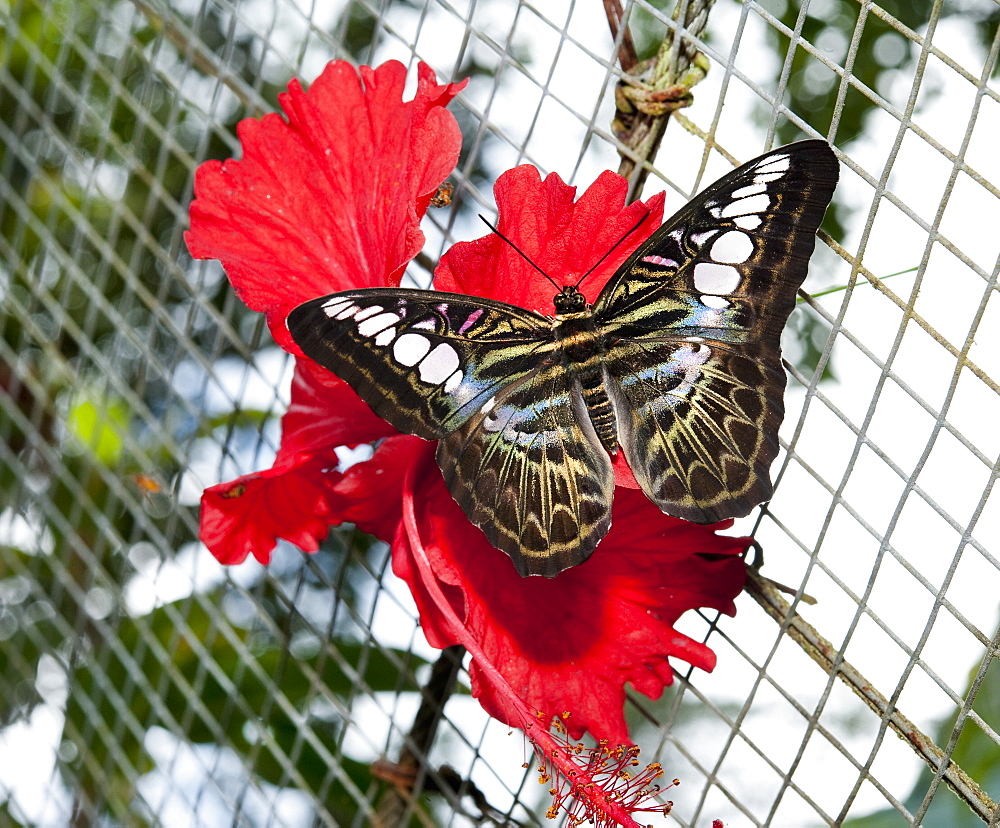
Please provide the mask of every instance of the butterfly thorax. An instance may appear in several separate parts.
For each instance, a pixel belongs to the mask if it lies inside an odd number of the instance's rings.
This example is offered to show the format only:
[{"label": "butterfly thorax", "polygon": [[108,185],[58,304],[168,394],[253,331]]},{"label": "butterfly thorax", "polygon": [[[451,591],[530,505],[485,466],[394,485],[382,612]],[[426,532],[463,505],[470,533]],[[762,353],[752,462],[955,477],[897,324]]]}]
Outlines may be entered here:
[{"label": "butterfly thorax", "polygon": [[614,411],[605,389],[603,368],[605,348],[603,336],[600,332],[595,318],[583,295],[573,286],[567,286],[553,299],[556,310],[553,328],[561,362],[572,376],[586,407],[587,413],[601,443],[608,452],[614,453],[618,447],[617,424]]}]

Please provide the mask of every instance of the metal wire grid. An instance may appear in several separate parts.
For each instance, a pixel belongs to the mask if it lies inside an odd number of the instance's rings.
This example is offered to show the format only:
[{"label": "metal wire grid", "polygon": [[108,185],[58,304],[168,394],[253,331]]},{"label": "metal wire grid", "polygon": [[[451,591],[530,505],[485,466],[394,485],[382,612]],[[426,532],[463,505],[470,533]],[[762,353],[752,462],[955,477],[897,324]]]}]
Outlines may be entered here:
[{"label": "metal wire grid", "polygon": [[[199,488],[267,465],[277,442],[273,417],[247,427],[239,412],[278,415],[287,392],[287,365],[266,344],[262,326],[226,292],[217,266],[189,263],[181,243],[192,171],[204,157],[238,153],[231,123],[240,105],[251,115],[274,109],[274,93],[292,76],[313,77],[329,57],[428,59],[442,76],[485,65],[455,109],[467,134],[457,181],[459,197],[487,207],[495,174],[524,160],[583,184],[616,162],[609,132],[609,86],[618,76],[597,4],[355,3],[335,10],[276,3],[134,3],[50,6],[58,40],[36,35],[37,6],[19,1],[7,10],[0,89],[12,106],[0,127],[4,311],[2,453],[9,503],[0,515],[0,629],[7,642],[0,694],[10,699],[0,740],[0,790],[13,820],[51,824],[90,822],[337,824],[332,792],[343,791],[366,821],[381,788],[359,783],[354,764],[397,753],[406,736],[429,658],[409,597],[387,571],[387,551],[378,545],[348,555],[358,539],[340,535],[316,558],[282,547],[272,567],[220,570],[194,544]],[[852,231],[813,267],[845,291],[807,303],[830,330],[818,357],[841,377],[833,384],[793,364],[779,492],[756,532],[767,554],[766,574],[800,589],[792,603],[831,643],[831,675],[850,666],[889,698],[881,719],[825,672],[744,595],[736,620],[689,616],[681,628],[715,647],[721,664],[713,676],[683,674],[663,701],[632,698],[630,714],[644,754],[683,779],[673,817],[679,824],[832,824],[883,808],[911,823],[957,824],[963,813],[941,783],[946,765],[919,782],[920,759],[888,730],[896,704],[951,757],[972,741],[988,756],[968,771],[997,798],[996,670],[997,519],[997,400],[996,233],[971,234],[953,216],[975,185],[995,224],[998,175],[983,149],[998,115],[996,25],[986,51],[936,45],[959,12],[985,15],[983,6],[936,3],[918,31],[877,5],[859,4],[843,51],[804,37],[810,19],[844,12],[831,1],[786,5],[721,1],[712,12],[704,50],[714,66],[682,124],[671,126],[647,193],[665,185],[681,200],[726,168],[714,150],[743,161],[792,122],[808,131],[809,114],[788,108],[803,51],[814,76],[828,71],[838,92],[828,133],[835,141],[855,94],[876,104],[864,137],[841,154]],[[520,768],[524,748],[461,694],[451,699],[429,764],[450,763],[513,820],[536,823],[541,791]],[[882,85],[864,84],[856,61],[875,18],[912,44],[913,58]],[[431,236],[428,252],[480,232],[456,209]],[[102,435],[104,425],[121,443],[104,461],[88,460],[71,435]],[[947,109],[951,122],[928,120],[927,80],[962,94]],[[470,805],[440,797],[426,823],[465,824]],[[770,29],[787,38],[778,65],[760,56]],[[12,762],[30,742],[42,772],[24,776]],[[923,188],[939,187],[940,198],[919,200],[911,184],[916,157]],[[668,15],[636,2],[631,19],[668,23]],[[877,277],[912,263],[918,270],[891,283]],[[747,118],[764,113],[753,144],[746,144]],[[374,666],[385,661],[397,677],[389,687]],[[83,433],[79,420],[89,401],[96,419]],[[116,125],[116,107],[135,123],[127,133]],[[357,50],[360,22],[373,47]],[[886,233],[898,240],[894,256],[884,254]],[[857,485],[871,476],[883,492]]]}]

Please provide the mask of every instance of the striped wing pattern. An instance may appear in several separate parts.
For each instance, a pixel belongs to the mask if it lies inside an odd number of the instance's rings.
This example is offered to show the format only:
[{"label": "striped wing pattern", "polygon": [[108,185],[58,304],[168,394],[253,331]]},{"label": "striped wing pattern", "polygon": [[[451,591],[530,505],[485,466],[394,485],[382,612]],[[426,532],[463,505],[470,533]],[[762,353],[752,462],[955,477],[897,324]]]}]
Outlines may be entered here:
[{"label": "striped wing pattern", "polygon": [[[614,274],[591,309],[573,315],[574,339],[560,332],[567,316],[546,317],[497,301],[440,292],[382,288],[341,292],[305,303],[290,314],[287,327],[304,353],[348,382],[379,416],[401,431],[439,441],[436,458],[453,497],[493,545],[510,555],[520,574],[552,576],[587,559],[609,529],[613,484],[609,449],[616,438],[645,494],[665,513],[704,524],[745,514],[772,495],[768,468],[777,454],[785,376],[780,362],[779,337],[805,275],[819,225],[838,180],[837,160],[825,141],[806,141],[773,151],[737,169],[701,193],[646,240]],[[611,443],[594,429],[607,427],[608,411],[596,412],[602,398],[613,410]]]},{"label": "striped wing pattern", "polygon": [[610,456],[602,446],[584,408],[580,394],[561,362],[549,361],[536,372],[507,387],[492,404],[467,421],[463,427],[439,441],[437,459],[451,493],[473,523],[481,527],[492,545],[509,553],[521,575],[539,574],[551,577],[581,561],[581,550],[593,550],[610,528],[614,481]]},{"label": "striped wing pattern", "polygon": [[[616,404],[620,445],[644,493],[667,514],[704,524],[745,515],[772,495],[768,469],[778,450],[777,432],[783,413],[782,392],[786,379],[775,354],[754,342],[737,350],[718,345],[641,341],[621,341],[607,360],[607,385]],[[649,364],[659,365],[659,376],[650,374]]]},{"label": "striped wing pattern", "polygon": [[551,351],[551,324],[546,318],[514,306],[475,297],[441,292],[376,288],[342,292],[306,302],[290,312],[287,323],[292,336],[304,353],[351,385],[372,410],[398,430],[431,440],[440,438],[456,430],[502,388],[536,370],[540,360]]}]

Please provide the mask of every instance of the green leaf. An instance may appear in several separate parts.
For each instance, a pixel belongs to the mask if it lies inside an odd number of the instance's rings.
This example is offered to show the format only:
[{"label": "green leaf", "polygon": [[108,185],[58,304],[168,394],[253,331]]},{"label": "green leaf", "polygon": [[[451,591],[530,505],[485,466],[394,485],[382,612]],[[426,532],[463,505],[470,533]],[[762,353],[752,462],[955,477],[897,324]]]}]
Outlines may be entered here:
[{"label": "green leaf", "polygon": [[[952,759],[996,801],[1000,795],[1000,750],[993,738],[968,718],[961,731]],[[941,781],[922,822],[925,826],[947,826],[951,828],[981,828],[983,821]],[[996,731],[1000,726],[1000,661],[993,659],[977,692],[973,709],[985,723]],[[845,823],[845,828],[893,828],[900,824],[900,814],[893,809],[887,809]],[[911,813],[915,813],[921,806],[933,777],[930,769],[925,769],[902,802]],[[950,741],[956,718],[950,715],[940,724],[934,737],[936,744],[943,747]],[[973,677],[971,677],[965,694],[971,690]]]},{"label": "green leaf", "polygon": [[[786,328],[794,338],[795,347],[787,358],[805,377],[811,377],[817,369],[825,347],[831,332],[830,326],[810,309],[797,307],[790,317]],[[828,359],[824,367],[820,382],[837,380],[832,359]]]},{"label": "green leaf", "polygon": [[129,408],[121,399],[111,398],[98,402],[85,392],[76,396],[70,408],[66,421],[69,432],[78,442],[105,466],[114,467],[121,458],[123,451],[123,435],[127,432],[129,421]]}]

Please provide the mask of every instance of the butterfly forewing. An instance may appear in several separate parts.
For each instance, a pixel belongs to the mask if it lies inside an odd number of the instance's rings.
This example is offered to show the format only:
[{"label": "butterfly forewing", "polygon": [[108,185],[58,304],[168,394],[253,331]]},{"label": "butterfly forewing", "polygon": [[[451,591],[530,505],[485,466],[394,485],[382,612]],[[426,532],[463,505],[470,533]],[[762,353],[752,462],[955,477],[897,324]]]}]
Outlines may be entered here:
[{"label": "butterfly forewing", "polygon": [[[684,335],[684,327],[717,329],[723,337],[734,335],[733,326],[753,331],[754,337],[767,336],[777,342],[782,327],[795,302],[796,291],[804,280],[818,228],[838,180],[837,160],[826,142],[815,140],[786,146],[745,164],[706,189],[662,225],[616,271],[597,299],[593,310],[609,335],[616,335],[618,327],[639,324],[638,335],[651,333]],[[742,314],[717,314],[712,311],[734,308]],[[665,308],[674,311],[665,319]]]},{"label": "butterfly forewing", "polygon": [[595,314],[607,338],[606,381],[619,421],[619,442],[643,490],[666,513],[703,523],[744,515],[772,494],[768,469],[778,451],[777,430],[783,415],[784,372],[780,363],[779,337],[806,273],[817,230],[838,179],[837,161],[823,141],[806,141],[766,154],[729,174],[690,202],[641,245],[610,280],[595,304]]},{"label": "butterfly forewing", "polygon": [[511,556],[520,574],[552,576],[587,559],[609,528],[614,483],[610,458],[600,442],[584,408],[580,392],[561,363],[551,361],[509,387],[455,432],[440,441],[436,456],[450,490],[472,522],[480,526],[491,543]]},{"label": "butterfly forewing", "polygon": [[464,295],[430,291],[378,289],[346,291],[308,302],[294,309],[287,319],[293,338],[305,354],[347,382],[376,413],[400,431],[435,440],[457,429],[500,389],[537,368],[539,362],[552,347],[551,326],[546,318],[516,307]]}]

